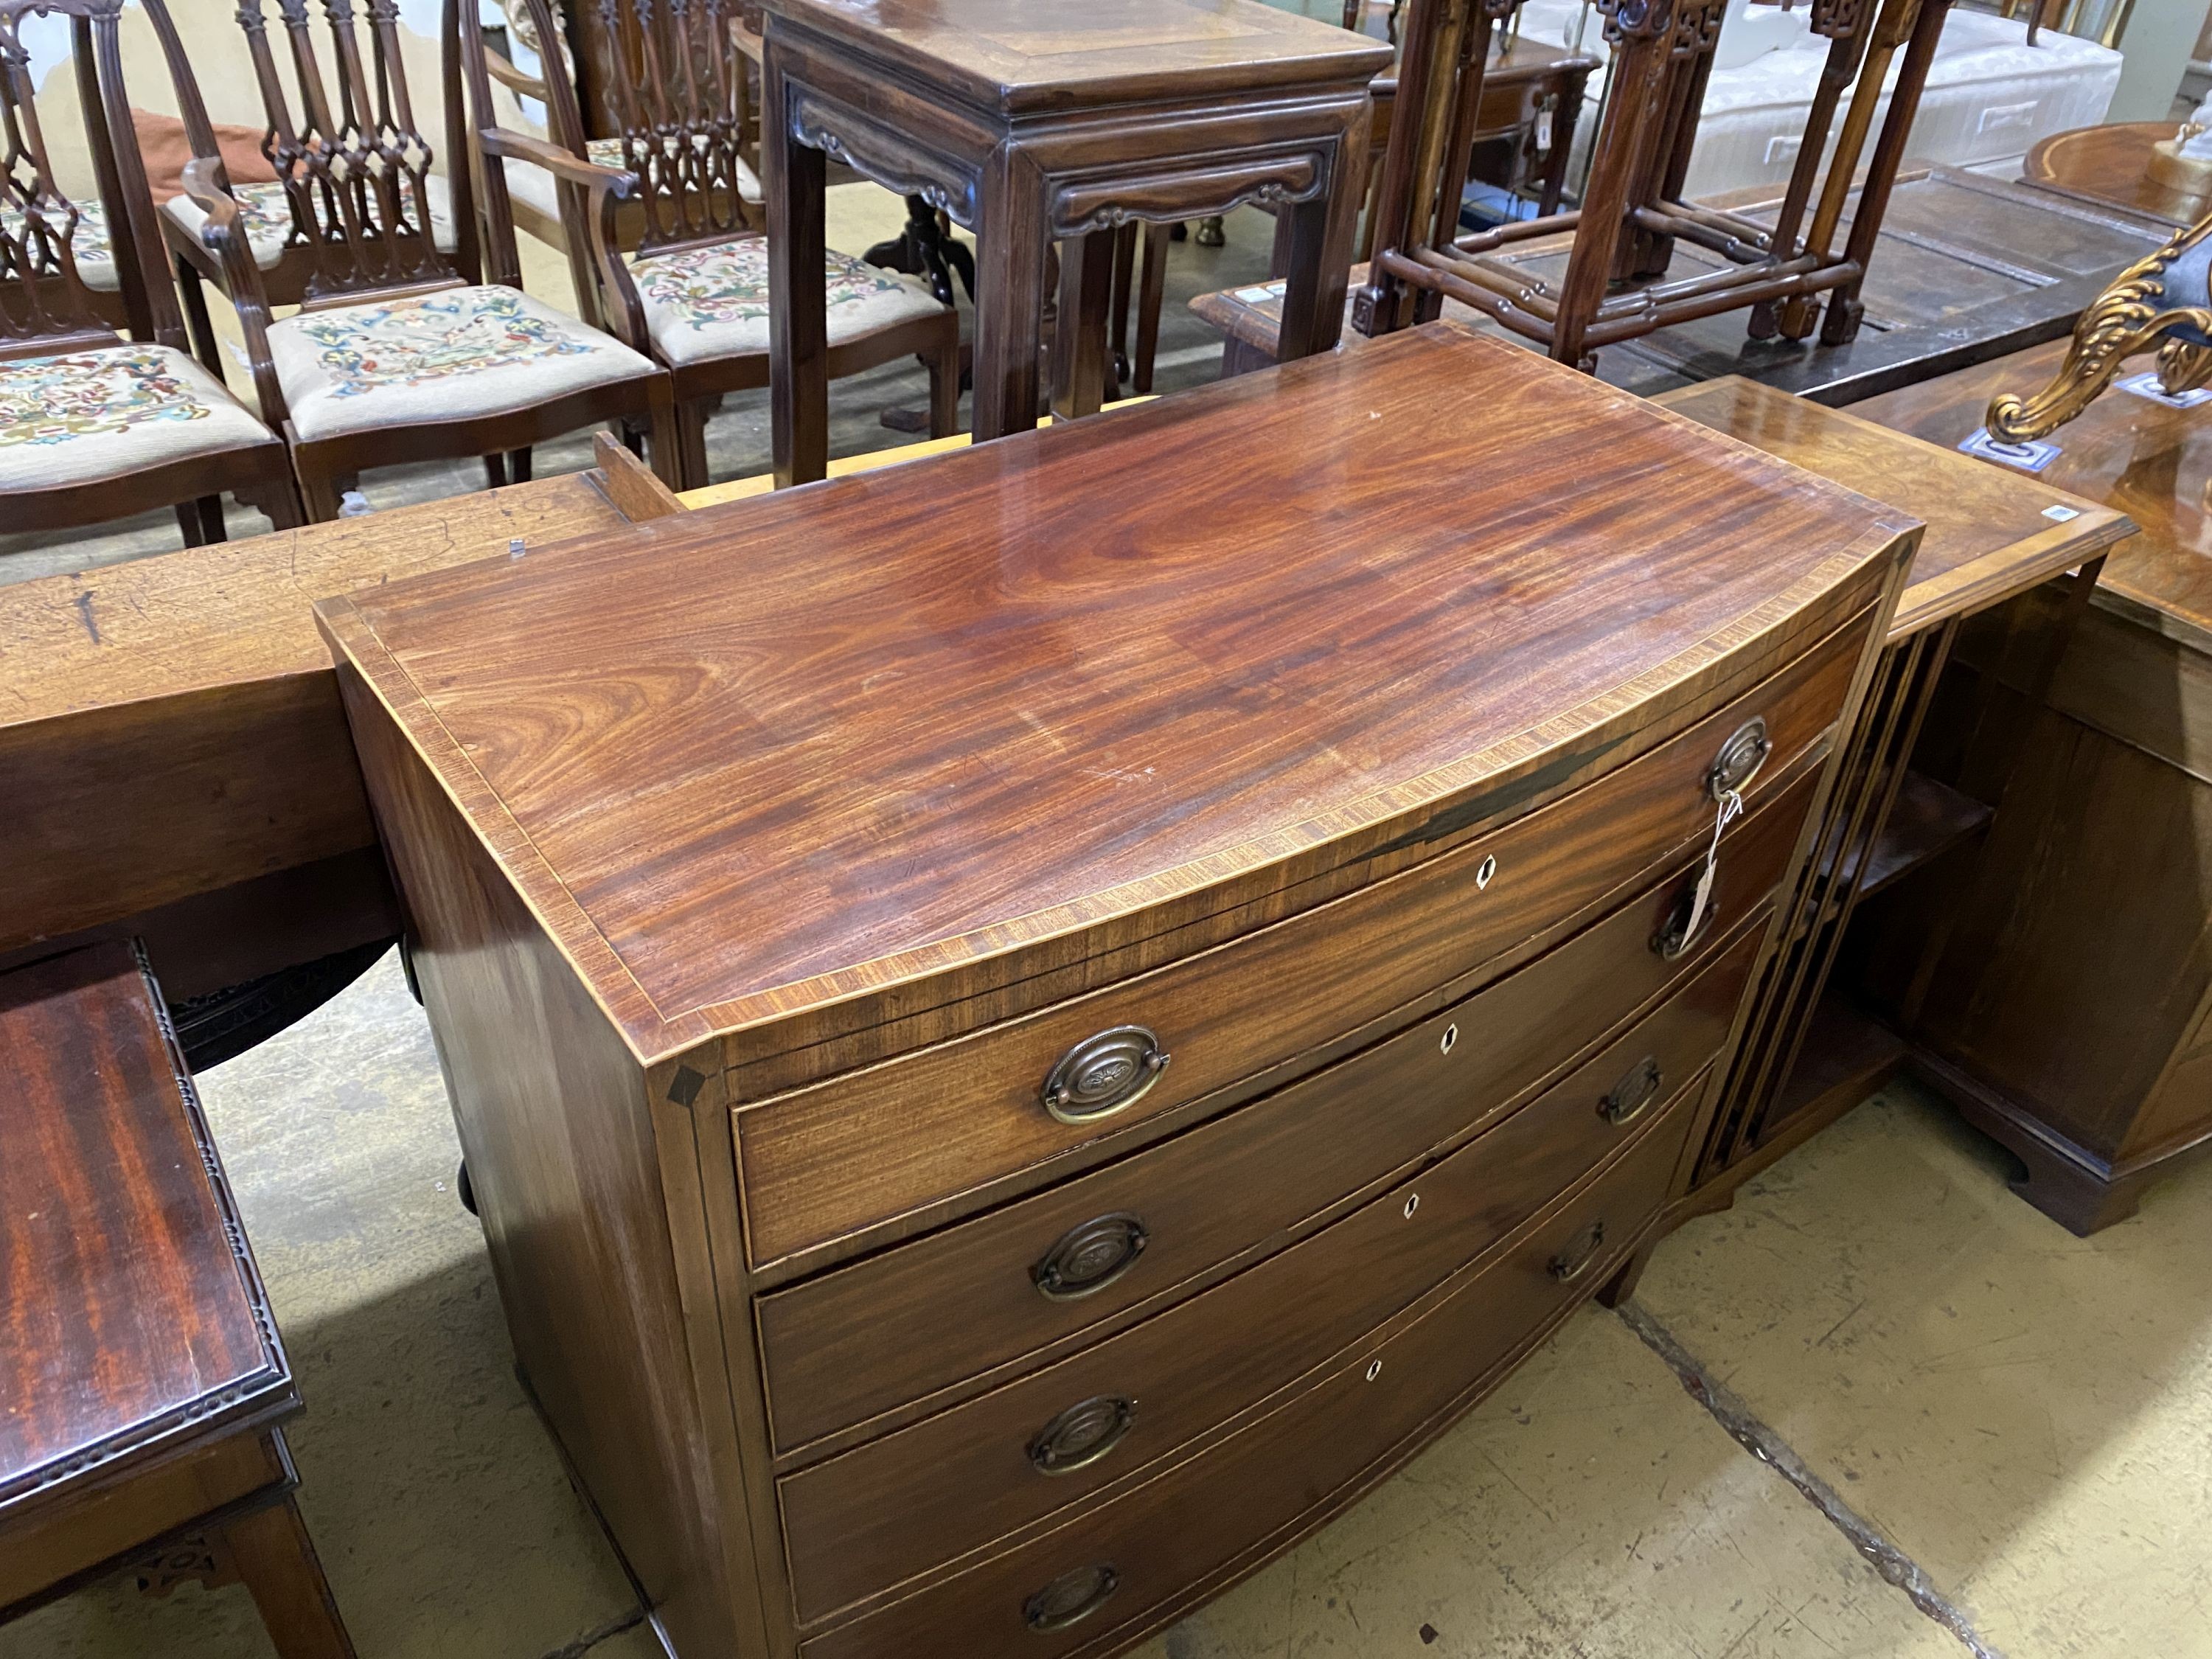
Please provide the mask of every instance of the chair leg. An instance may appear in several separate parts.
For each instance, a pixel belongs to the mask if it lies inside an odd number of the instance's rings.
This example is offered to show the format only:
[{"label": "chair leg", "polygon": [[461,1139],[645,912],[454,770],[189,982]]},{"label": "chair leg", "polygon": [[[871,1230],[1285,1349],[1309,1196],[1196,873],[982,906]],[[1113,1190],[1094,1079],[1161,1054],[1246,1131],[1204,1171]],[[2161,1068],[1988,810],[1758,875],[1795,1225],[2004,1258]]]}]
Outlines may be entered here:
[{"label": "chair leg", "polygon": [[532,450],[527,447],[507,453],[507,465],[509,477],[513,483],[520,483],[531,481],[532,475]]},{"label": "chair leg", "polygon": [[207,306],[204,284],[198,270],[180,256],[175,259],[176,282],[181,298],[185,319],[195,356],[219,382],[227,383],[222,354]]},{"label": "chair leg", "polygon": [[950,437],[958,431],[958,407],[961,392],[961,352],[957,321],[950,319],[952,325],[945,330],[944,342],[925,357],[930,378],[929,432],[933,439]]},{"label": "chair leg", "polygon": [[342,490],[340,481],[303,465],[297,473],[306,522],[312,523],[332,522],[337,516]]},{"label": "chair leg", "polygon": [[194,504],[201,526],[204,544],[219,544],[227,540],[227,526],[220,495],[200,497]]},{"label": "chair leg", "polygon": [[195,501],[177,502],[173,508],[186,548],[195,548],[205,544],[205,531],[199,514],[198,503]]},{"label": "chair leg", "polygon": [[279,1659],[356,1659],[356,1652],[310,1538],[291,1497],[250,1514],[224,1526],[223,1534],[240,1575],[253,1598]]},{"label": "chair leg", "polygon": [[703,488],[708,482],[705,436],[708,410],[705,399],[687,399],[677,406],[672,423],[675,436],[677,478],[673,486],[679,489]]},{"label": "chair leg", "polygon": [[481,458],[489,489],[495,489],[505,487],[508,482],[505,453],[495,453]]}]

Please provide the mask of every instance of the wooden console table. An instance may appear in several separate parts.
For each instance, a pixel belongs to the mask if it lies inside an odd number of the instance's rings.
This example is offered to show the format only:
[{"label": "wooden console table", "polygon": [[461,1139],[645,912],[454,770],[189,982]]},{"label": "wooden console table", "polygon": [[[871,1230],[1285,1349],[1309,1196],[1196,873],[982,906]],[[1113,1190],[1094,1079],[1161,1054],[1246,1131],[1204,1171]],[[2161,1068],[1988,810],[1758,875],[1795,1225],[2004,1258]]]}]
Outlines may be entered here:
[{"label": "wooden console table", "polygon": [[[1706,1202],[1723,1195],[1863,1099],[1911,1060],[1909,1043],[1840,994],[1825,994],[1859,906],[1961,848],[1984,842],[2000,808],[2017,804],[2007,787],[2017,772],[2022,727],[1982,719],[1984,752],[1967,775],[1915,770],[1911,763],[1962,626],[2054,580],[2077,611],[2108,551],[2136,531],[2124,513],[1838,411],[1734,377],[1663,394],[1662,406],[1923,518],[1927,526],[1869,694],[1841,744],[1845,765],[1786,914],[1784,945],[1761,971],[1746,1034],[1722,1091],[1696,1180]],[[2038,702],[2066,644],[2068,629],[2044,629],[2014,652],[2014,666]],[[1950,879],[1966,879],[1954,859]]]},{"label": "wooden console table", "polygon": [[1918,538],[1911,520],[1522,352],[1444,326],[867,477],[711,507],[532,562],[474,565],[319,606],[390,853],[521,1365],[677,1653],[879,1659],[1115,1652],[1177,1617],[1345,1507],[1428,1442],[1633,1255],[1681,1190],[1738,1015]]},{"label": "wooden console table", "polygon": [[626,451],[605,443],[597,471],[0,587],[0,868],[8,871],[8,902],[0,908],[0,969],[94,939],[142,938],[165,992],[178,1002],[179,1035],[194,1065],[206,1066],[251,1045],[349,981],[398,935],[400,924],[337,696],[329,656],[313,624],[312,602],[349,589],[610,529],[680,508],[673,495]]},{"label": "wooden console table", "polygon": [[[2045,592],[1960,634],[1945,707],[1932,714],[1923,759],[1957,771],[1981,765],[1991,744],[2027,726],[2004,808],[1949,905],[1880,902],[1859,988],[1913,1040],[1929,1079],[2026,1163],[2023,1195],[2080,1232],[2128,1215],[2151,1181],[2212,1144],[2212,527],[2203,495],[2212,471],[2212,407],[2175,409],[2113,387],[2052,436],[2059,455],[2033,482],[2124,511],[2142,532],[2115,548],[2039,711],[2023,665],[2053,619],[2055,596]],[[2031,392],[2049,383],[2066,349],[2057,343],[1871,400],[1855,412],[1948,447],[1975,431],[1996,392]],[[1916,1004],[1911,972],[1933,939],[1938,963]],[[1978,738],[1966,715],[1985,702],[1998,716]]]},{"label": "wooden console table", "polygon": [[0,1622],[95,1579],[137,1569],[142,1587],[161,1594],[185,1578],[244,1580],[282,1659],[353,1659],[353,1650],[290,1492],[297,1481],[279,1424],[301,1405],[263,1286],[153,980],[133,947],[109,942],[0,973]]},{"label": "wooden console table", "polygon": [[1096,411],[1103,398],[1115,226],[1201,217],[1265,198],[1291,217],[1283,356],[1326,349],[1336,341],[1365,163],[1370,81],[1391,62],[1388,46],[1249,0],[766,0],[763,145],[771,258],[774,464],[780,485],[822,478],[827,461],[826,304],[821,277],[824,162],[830,156],[900,193],[919,196],[978,234],[972,432],[982,441],[1035,426],[1045,265],[1054,240],[1083,238],[1081,252],[1061,261],[1053,407],[1062,416]]}]

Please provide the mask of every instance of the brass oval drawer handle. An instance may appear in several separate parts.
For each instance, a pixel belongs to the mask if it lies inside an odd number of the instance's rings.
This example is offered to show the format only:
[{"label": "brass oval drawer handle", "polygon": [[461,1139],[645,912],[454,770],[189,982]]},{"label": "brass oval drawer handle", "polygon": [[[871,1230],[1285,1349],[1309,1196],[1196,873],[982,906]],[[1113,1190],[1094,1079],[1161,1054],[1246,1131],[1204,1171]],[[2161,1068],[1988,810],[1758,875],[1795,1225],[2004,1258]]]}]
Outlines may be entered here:
[{"label": "brass oval drawer handle", "polygon": [[1094,1464],[1109,1454],[1133,1426],[1137,1403],[1128,1397],[1101,1395],[1079,1402],[1059,1413],[1031,1440],[1027,1449],[1030,1463],[1043,1475],[1066,1474]]},{"label": "brass oval drawer handle", "polygon": [[1042,1085],[1041,1101],[1051,1116],[1064,1123],[1082,1125],[1119,1113],[1142,1097],[1169,1064],[1170,1057],[1152,1030],[1127,1024],[1100,1032],[1072,1047],[1054,1066]]},{"label": "brass oval drawer handle", "polygon": [[1049,1633],[1066,1629],[1094,1613],[1114,1595],[1120,1583],[1118,1571],[1109,1564],[1100,1564],[1066,1572],[1027,1598],[1024,1608],[1024,1620],[1030,1631]]},{"label": "brass oval drawer handle", "polygon": [[1772,744],[1764,717],[1755,716],[1740,727],[1725,741],[1706,772],[1705,787],[1708,793],[1717,802],[1747,786],[1771,752]]},{"label": "brass oval drawer handle", "polygon": [[1601,1218],[1591,1223],[1573,1238],[1566,1247],[1551,1259],[1547,1268],[1553,1278],[1561,1283],[1571,1283],[1581,1276],[1596,1257],[1604,1241],[1606,1223]]},{"label": "brass oval drawer handle", "polygon": [[1707,933],[1719,908],[1712,902],[1699,903],[1699,891],[1711,879],[1701,868],[1678,896],[1665,921],[1650,940],[1651,950],[1668,961],[1678,960]]},{"label": "brass oval drawer handle", "polygon": [[1613,1125],[1622,1127],[1638,1120],[1656,1099],[1664,1079],[1656,1056],[1646,1056],[1622,1077],[1598,1104],[1599,1114]]},{"label": "brass oval drawer handle", "polygon": [[1105,1289],[1128,1271],[1147,1244],[1148,1232],[1139,1216],[1127,1212],[1114,1212],[1082,1223],[1062,1236],[1031,1270],[1031,1277],[1040,1293],[1050,1300],[1061,1301],[1079,1299]]}]

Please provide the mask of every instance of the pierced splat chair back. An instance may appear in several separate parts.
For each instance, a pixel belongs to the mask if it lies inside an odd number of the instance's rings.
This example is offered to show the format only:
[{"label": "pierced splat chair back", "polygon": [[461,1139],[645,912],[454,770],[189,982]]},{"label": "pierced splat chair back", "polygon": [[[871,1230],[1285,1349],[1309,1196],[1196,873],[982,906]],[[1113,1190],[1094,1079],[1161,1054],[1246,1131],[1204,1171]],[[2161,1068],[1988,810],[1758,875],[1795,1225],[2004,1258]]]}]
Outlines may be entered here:
[{"label": "pierced splat chair back", "polygon": [[[739,179],[752,120],[747,64],[732,33],[740,21],[741,0],[586,0],[597,5],[620,67],[606,88],[606,100],[619,123],[620,159],[609,163],[638,176],[644,216],[641,255],[715,243],[759,228],[740,192]],[[574,85],[559,75],[549,76],[549,131],[555,140],[582,155],[586,137]],[[559,39],[559,27],[546,0],[524,0],[539,40]]]},{"label": "pierced splat chair back", "polygon": [[[368,0],[363,28],[351,0],[321,0],[322,27],[317,28],[307,0],[274,0],[274,29],[264,0],[238,0],[236,20],[245,34],[268,125],[261,146],[283,186],[292,223],[285,251],[311,262],[302,289],[304,305],[355,302],[365,295],[453,286],[465,281],[458,264],[435,246],[429,179],[435,152],[421,125],[404,76],[395,0]],[[188,137],[198,155],[218,155],[214,134],[189,66],[179,48],[167,53]],[[151,12],[161,0],[144,0]]]},{"label": "pierced splat chair back", "polygon": [[[143,162],[134,143],[117,147],[111,133],[133,131],[121,76],[118,30],[122,0],[0,0],[0,360],[115,343],[117,335],[82,268],[93,259],[112,259],[128,327],[136,337],[174,345],[182,343],[181,321],[162,265],[148,254],[160,245]],[[70,19],[73,66],[98,185],[97,201],[73,199],[59,183],[37,109],[28,52],[20,39],[24,20],[58,15]]]}]

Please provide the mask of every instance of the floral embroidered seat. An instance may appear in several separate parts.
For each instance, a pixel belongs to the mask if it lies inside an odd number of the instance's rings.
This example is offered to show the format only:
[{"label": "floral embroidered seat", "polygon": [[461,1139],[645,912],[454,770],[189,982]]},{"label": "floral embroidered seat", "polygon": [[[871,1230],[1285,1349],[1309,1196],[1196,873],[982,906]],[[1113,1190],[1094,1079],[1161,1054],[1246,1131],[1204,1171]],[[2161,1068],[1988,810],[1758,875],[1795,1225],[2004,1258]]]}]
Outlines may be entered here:
[{"label": "floral embroidered seat", "polygon": [[269,429],[181,349],[151,343],[128,343],[40,357],[0,361],[0,495],[50,489],[275,441]]},{"label": "floral embroidered seat", "polygon": [[[769,349],[769,311],[768,244],[765,237],[750,236],[711,246],[635,260],[631,269],[653,346],[668,363],[679,366],[713,358],[763,354]],[[825,255],[830,344],[834,347],[897,323],[947,313],[920,279],[879,269],[833,250]]]},{"label": "floral embroidered seat", "polygon": [[426,295],[305,313],[268,325],[268,349],[298,438],[312,442],[386,427],[473,419],[532,407],[585,390],[655,377],[660,371],[647,356],[514,289],[483,286],[450,288]]}]

